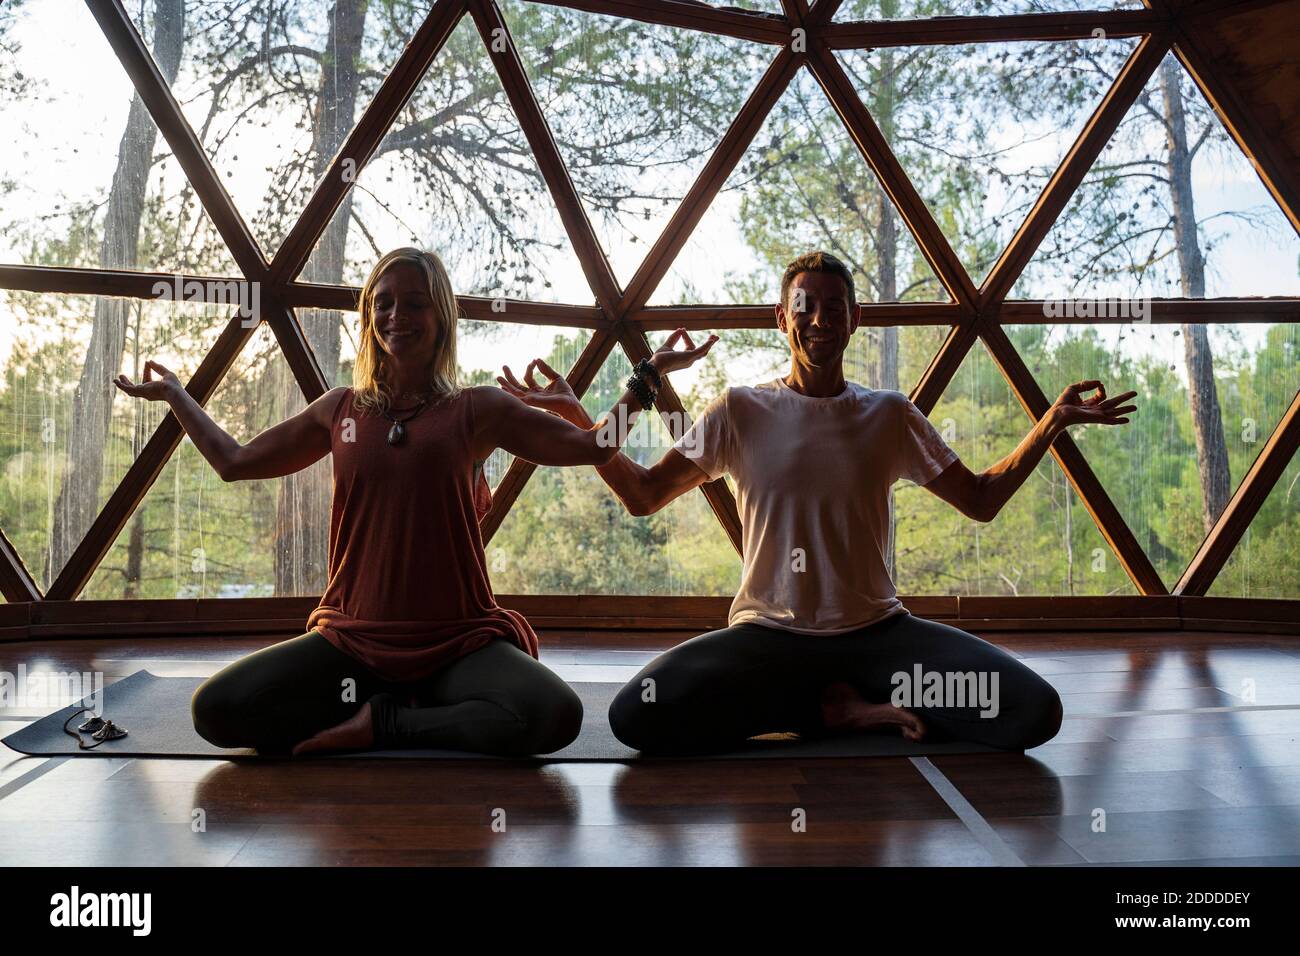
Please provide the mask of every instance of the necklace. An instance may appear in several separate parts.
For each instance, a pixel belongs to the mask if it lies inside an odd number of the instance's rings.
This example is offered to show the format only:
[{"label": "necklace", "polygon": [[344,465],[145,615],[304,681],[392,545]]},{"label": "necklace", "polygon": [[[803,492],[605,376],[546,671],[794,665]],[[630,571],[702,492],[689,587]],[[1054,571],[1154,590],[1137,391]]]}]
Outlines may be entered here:
[{"label": "necklace", "polygon": [[410,398],[428,395],[433,389],[426,388],[416,391],[392,393],[393,399]]},{"label": "necklace", "polygon": [[392,422],[394,427],[389,429],[389,445],[399,445],[406,440],[406,423],[420,413],[429,402],[427,397],[417,408],[403,419],[393,419],[386,415],[382,417]]}]

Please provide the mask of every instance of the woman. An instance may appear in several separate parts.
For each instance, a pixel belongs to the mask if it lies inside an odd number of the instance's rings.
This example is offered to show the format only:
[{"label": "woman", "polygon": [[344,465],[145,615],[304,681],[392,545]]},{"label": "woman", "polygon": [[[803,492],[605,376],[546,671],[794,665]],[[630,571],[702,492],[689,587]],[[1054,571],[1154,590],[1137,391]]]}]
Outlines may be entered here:
[{"label": "woman", "polygon": [[[506,756],[554,752],[575,740],[581,726],[582,704],[572,689],[538,660],[538,639],[523,616],[495,605],[477,522],[491,500],[480,466],[496,447],[540,465],[604,464],[617,454],[627,431],[608,427],[581,428],[492,386],[462,388],[456,383],[456,301],[446,270],[437,255],[408,247],[383,255],[360,290],[360,342],[351,387],[335,387],[299,413],[241,445],[214,423],[168,370],[150,360],[141,385],[119,375],[116,385],[130,395],[167,402],[194,444],[225,481],[279,477],[305,468],[332,452],[333,474],[328,587],[308,621],[308,633],[245,656],[201,684],[192,700],[192,714],[197,733],[221,748],[251,747],[268,754],[417,747],[463,749]],[[630,427],[642,407],[650,407],[662,376],[702,358],[713,342],[680,352],[672,347],[685,332],[679,329],[635,374],[608,418]]]}]

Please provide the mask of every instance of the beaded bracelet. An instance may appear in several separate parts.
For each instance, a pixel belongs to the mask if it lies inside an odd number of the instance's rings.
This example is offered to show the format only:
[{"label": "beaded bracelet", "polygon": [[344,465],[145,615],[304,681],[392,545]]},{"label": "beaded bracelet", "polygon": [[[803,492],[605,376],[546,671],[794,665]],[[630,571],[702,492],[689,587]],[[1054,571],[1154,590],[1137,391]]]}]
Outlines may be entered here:
[{"label": "beaded bracelet", "polygon": [[633,373],[626,382],[626,388],[634,393],[644,411],[652,408],[657,395],[641,377],[637,369]]},{"label": "beaded bracelet", "polygon": [[659,372],[648,359],[642,358],[634,367],[634,371],[638,372],[649,379],[653,387],[656,391],[662,389],[663,381]]}]

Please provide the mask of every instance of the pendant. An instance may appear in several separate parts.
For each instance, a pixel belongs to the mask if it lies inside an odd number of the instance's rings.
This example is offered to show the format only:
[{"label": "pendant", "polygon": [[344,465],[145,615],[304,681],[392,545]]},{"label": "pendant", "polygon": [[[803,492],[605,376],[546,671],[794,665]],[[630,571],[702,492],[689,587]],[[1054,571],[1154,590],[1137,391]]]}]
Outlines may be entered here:
[{"label": "pendant", "polygon": [[405,434],[405,429],[403,424],[399,422],[394,422],[387,435],[387,440],[389,444],[394,446],[398,445],[403,441]]}]

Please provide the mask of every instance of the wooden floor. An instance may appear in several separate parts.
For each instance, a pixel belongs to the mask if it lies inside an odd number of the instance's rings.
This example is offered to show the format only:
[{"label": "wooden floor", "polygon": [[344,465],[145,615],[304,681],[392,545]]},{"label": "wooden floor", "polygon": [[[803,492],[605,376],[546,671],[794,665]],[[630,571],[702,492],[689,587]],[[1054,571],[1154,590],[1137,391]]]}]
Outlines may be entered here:
[{"label": "wooden floor", "polygon": [[[982,633],[1052,681],[1064,700],[1065,722],[1057,739],[1028,753],[931,757],[527,765],[513,762],[369,760],[276,762],[88,757],[32,758],[0,747],[0,864],[9,865],[688,865],[1288,865],[1300,862],[1300,642],[1288,637],[1200,632],[1080,633]],[[145,667],[158,675],[207,675],[277,637],[70,641],[0,645],[0,669],[103,670],[106,685]],[[571,681],[625,681],[657,652],[689,635],[654,633],[620,636],[617,647],[601,632],[543,632],[543,661]],[[0,737],[41,713],[0,708]],[[791,827],[797,808],[806,812],[806,833]],[[194,832],[195,808],[204,813],[206,830]]]}]

